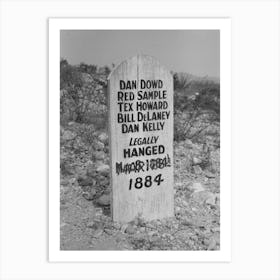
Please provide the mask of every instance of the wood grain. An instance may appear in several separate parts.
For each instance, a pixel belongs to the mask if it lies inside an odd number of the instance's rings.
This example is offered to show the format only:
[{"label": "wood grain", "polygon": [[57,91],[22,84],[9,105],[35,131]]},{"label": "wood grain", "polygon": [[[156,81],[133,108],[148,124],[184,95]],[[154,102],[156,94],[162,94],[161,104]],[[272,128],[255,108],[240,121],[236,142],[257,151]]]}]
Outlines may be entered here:
[{"label": "wood grain", "polygon": [[[112,196],[112,216],[114,221],[123,223],[128,222],[139,216],[146,220],[159,219],[166,217],[174,216],[173,166],[173,79],[171,73],[156,60],[152,57],[144,55],[138,55],[124,61],[113,71],[109,77],[109,105],[110,151],[111,176]],[[158,103],[161,99],[157,98],[152,100],[137,100],[137,94],[139,90],[146,91],[165,91],[165,98],[160,101],[167,101],[167,109],[149,110],[149,113],[156,112],[166,112],[162,115],[166,120],[147,121],[147,127],[160,129],[162,127],[157,123],[161,122],[163,129],[161,130],[143,131],[143,121],[137,120],[136,102],[143,104],[150,101]],[[147,168],[147,160],[169,158],[170,164],[161,169],[152,170],[126,173],[124,172],[117,174],[116,163],[122,163],[122,166],[138,161],[145,162],[144,170]],[[123,113],[133,115],[134,122],[124,124],[138,125],[139,131],[127,133],[122,133],[122,124],[118,118],[118,114],[120,114],[120,106],[126,106],[134,109]],[[163,146],[164,153],[126,158],[124,156],[124,150],[142,147],[146,147]],[[131,138],[134,140],[139,138],[151,141],[157,139],[156,143],[131,146]],[[146,86],[153,82],[161,87],[161,83],[156,81],[162,81],[162,88],[141,89],[141,80],[146,81]],[[120,99],[119,91],[126,92],[133,92],[134,100],[128,100]],[[129,81],[136,81],[136,89],[121,89],[120,81],[129,86],[134,83],[126,83]],[[144,185],[146,176],[151,176],[152,185],[147,181],[148,187]],[[138,177],[142,177],[142,188],[140,183],[135,188],[135,182]],[[153,180],[160,174],[163,180],[159,184]],[[130,103],[133,105],[120,105],[118,103]],[[133,183],[131,189],[129,189],[131,179]],[[131,98],[131,94],[127,94],[127,99]],[[148,111],[140,111],[144,114]]]}]

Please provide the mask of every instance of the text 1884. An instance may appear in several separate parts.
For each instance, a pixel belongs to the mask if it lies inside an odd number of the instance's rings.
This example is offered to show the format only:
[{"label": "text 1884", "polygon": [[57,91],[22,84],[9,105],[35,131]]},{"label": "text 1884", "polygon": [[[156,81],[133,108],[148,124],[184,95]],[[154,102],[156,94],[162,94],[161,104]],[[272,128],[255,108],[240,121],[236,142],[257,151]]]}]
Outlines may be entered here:
[{"label": "text 1884", "polygon": [[131,179],[129,181],[129,190],[131,190],[133,186],[134,187],[137,189],[141,189],[144,186],[148,188],[152,186],[154,182],[158,186],[165,180],[162,178],[162,174],[158,174],[153,178],[149,175],[144,178],[140,177],[137,177],[135,180]]}]

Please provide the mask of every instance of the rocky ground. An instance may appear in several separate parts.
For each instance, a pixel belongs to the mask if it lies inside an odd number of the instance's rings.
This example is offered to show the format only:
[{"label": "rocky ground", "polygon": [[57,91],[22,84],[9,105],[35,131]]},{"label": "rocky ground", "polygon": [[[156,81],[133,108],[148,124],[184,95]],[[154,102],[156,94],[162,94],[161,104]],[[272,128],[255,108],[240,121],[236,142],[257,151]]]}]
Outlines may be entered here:
[{"label": "rocky ground", "polygon": [[204,144],[194,143],[190,140],[174,142],[174,179],[175,217],[166,219],[147,222],[137,219],[130,223],[122,225],[112,222],[110,216],[109,158],[108,137],[106,131],[98,130],[92,125],[85,125],[71,122],[61,128],[61,171],[60,194],[60,230],[61,250],[219,250],[220,244],[220,153],[215,136],[207,136]]}]

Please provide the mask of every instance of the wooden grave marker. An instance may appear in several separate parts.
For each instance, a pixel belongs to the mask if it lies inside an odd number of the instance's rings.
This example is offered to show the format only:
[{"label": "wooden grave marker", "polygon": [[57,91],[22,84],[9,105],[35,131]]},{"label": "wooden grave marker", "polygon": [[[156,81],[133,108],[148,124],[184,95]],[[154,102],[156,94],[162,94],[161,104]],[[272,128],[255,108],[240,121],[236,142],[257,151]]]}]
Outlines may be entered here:
[{"label": "wooden grave marker", "polygon": [[140,216],[146,220],[158,219],[174,216],[173,165],[173,79],[171,73],[152,57],[144,55],[137,55],[122,62],[109,76],[109,113],[111,182],[112,190],[112,200],[111,207],[113,220],[117,222],[126,223]]}]

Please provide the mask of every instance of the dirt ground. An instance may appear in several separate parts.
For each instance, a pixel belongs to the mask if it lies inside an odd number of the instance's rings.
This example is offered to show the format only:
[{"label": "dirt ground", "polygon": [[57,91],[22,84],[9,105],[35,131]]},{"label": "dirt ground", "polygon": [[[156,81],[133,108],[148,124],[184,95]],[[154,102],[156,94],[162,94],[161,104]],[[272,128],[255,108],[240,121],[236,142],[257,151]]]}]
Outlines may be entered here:
[{"label": "dirt ground", "polygon": [[109,158],[108,137],[105,131],[93,131],[89,140],[94,144],[90,145],[85,141],[85,128],[76,123],[70,123],[69,125],[61,129],[61,165],[60,206],[60,243],[61,250],[219,250],[220,246],[220,174],[219,161],[220,154],[219,149],[215,144],[215,139],[208,137],[207,142],[203,144],[195,143],[189,140],[174,143],[174,185],[175,217],[148,222],[138,219],[126,224],[113,223],[110,216]]}]

